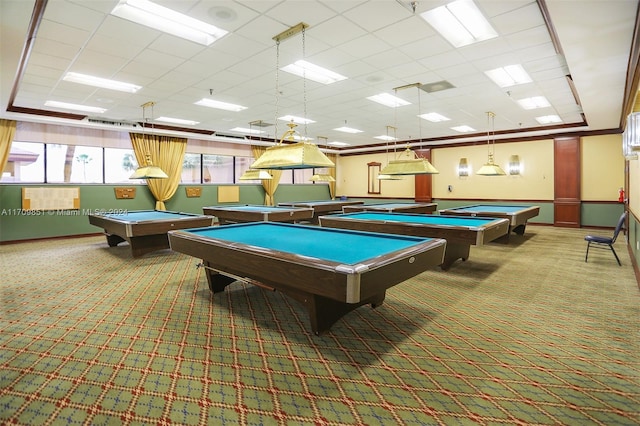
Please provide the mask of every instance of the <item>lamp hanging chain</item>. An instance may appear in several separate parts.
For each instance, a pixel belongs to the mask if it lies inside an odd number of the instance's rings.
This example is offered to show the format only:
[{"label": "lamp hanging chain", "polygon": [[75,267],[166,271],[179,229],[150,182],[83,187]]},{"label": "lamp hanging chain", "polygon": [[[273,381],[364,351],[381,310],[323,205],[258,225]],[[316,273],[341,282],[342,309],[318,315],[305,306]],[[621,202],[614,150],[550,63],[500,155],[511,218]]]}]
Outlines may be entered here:
[{"label": "lamp hanging chain", "polygon": [[421,111],[421,89],[417,86],[416,85],[418,92],[418,113],[419,133],[419,138],[418,143],[421,150],[422,148],[422,118],[420,117]]},{"label": "lamp hanging chain", "polygon": [[274,140],[277,140],[279,134],[278,131],[279,100],[280,95],[279,84],[279,70],[280,50],[279,48],[280,44],[280,40],[276,40],[276,58],[275,81],[275,102],[274,133]]},{"label": "lamp hanging chain", "polygon": [[495,148],[495,143],[492,144],[492,139],[494,135],[494,120],[495,114],[489,110],[487,113],[487,124],[488,126],[487,133],[488,151],[489,161],[493,163],[493,159]]},{"label": "lamp hanging chain", "polygon": [[143,136],[143,140],[146,140],[146,104],[143,104],[142,107],[143,111],[142,130]]},{"label": "lamp hanging chain", "polygon": [[154,115],[154,107],[155,103],[153,101],[151,104],[151,113],[150,117],[151,127],[151,132],[153,135],[154,127],[154,123],[153,119]]},{"label": "lamp hanging chain", "polygon": [[[303,102],[304,112],[303,110],[304,116],[304,139],[307,140],[307,106],[306,73],[306,68],[303,67]],[[306,31],[303,25],[302,32],[302,53],[303,61],[306,61]]]},{"label": "lamp hanging chain", "polygon": [[[397,115],[398,105],[396,104],[394,108],[394,158],[398,159],[397,158],[397,140],[398,142],[397,135]],[[394,97],[398,98],[397,97],[397,88],[394,88]]]},{"label": "lamp hanging chain", "polygon": [[492,155],[495,156],[495,115],[492,111],[491,115],[491,119],[492,143]]},{"label": "lamp hanging chain", "polygon": [[142,130],[142,138],[143,146],[145,146],[146,150],[144,161],[144,162],[141,167],[144,167],[149,165],[150,157],[150,153],[147,142],[146,127],[146,108],[147,104],[143,104],[142,107],[143,111]]},{"label": "lamp hanging chain", "polygon": [[389,160],[389,138],[390,140],[389,133],[389,127],[391,126],[386,126],[386,137],[387,135],[386,147],[385,152],[386,150],[386,162],[388,166]]},{"label": "lamp hanging chain", "polygon": [[421,110],[421,99],[420,88],[418,88],[418,112],[419,132],[419,142],[421,145],[422,141],[422,119],[420,118]]},{"label": "lamp hanging chain", "polygon": [[[153,117],[153,107],[155,104],[155,102],[149,101],[142,105],[143,113],[143,143],[146,148],[145,161],[143,166],[151,166],[152,164],[151,153],[149,145],[152,140],[151,134],[147,135],[146,129],[146,125],[149,119],[148,119],[146,114],[147,112],[147,107],[151,107],[151,117]],[[153,121],[151,121],[152,131],[153,133]]]}]

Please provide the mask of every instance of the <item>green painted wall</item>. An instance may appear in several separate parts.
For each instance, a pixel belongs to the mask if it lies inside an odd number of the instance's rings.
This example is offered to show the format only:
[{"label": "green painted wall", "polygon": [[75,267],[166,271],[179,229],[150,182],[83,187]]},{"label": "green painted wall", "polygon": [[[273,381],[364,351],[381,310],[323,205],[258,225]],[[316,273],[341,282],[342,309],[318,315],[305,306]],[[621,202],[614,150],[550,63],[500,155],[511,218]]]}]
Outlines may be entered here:
[{"label": "green painted wall", "polygon": [[626,233],[626,238],[633,257],[635,260],[636,264],[640,264],[640,224],[636,220],[634,215],[630,214],[628,220],[629,228]]},{"label": "green painted wall", "polygon": [[[0,185],[0,242],[87,234],[102,233],[101,229],[88,224],[88,214],[99,212],[145,210],[154,209],[155,201],[146,185],[136,185],[137,190],[135,199],[116,199],[114,188],[121,185],[69,185],[80,188],[80,210],[44,211],[36,211],[26,212],[22,210],[22,188],[29,185]],[[186,196],[185,186],[181,185],[172,199],[165,203],[168,210],[202,214],[202,207],[218,204],[218,185],[185,185],[190,187],[202,186],[202,193],[200,198],[190,198]],[[330,199],[328,185],[304,184],[302,185],[279,185],[275,195],[276,202],[318,200]],[[240,204],[264,204],[264,193],[261,185],[241,184],[240,189]],[[30,185],[39,188],[45,185]],[[60,187],[64,185],[52,185],[52,187]]]},{"label": "green painted wall", "polygon": [[621,203],[595,203],[583,202],[581,205],[581,225],[584,227],[607,227],[614,228],[624,210],[624,205]]},{"label": "green painted wall", "polygon": [[[623,204],[614,202],[608,203],[597,202],[592,203],[584,201],[581,205],[581,226],[586,227],[590,227],[613,228],[623,211]],[[553,202],[548,202],[526,203],[515,200],[506,202],[507,204],[522,205],[536,205],[540,207],[540,212],[538,216],[530,220],[530,223],[549,224],[554,224],[554,207]],[[438,209],[453,208],[478,203],[468,200],[457,200],[435,199],[432,201],[438,203]],[[505,202],[488,202],[483,200],[481,204],[505,204]]]},{"label": "green painted wall", "polygon": [[[57,211],[23,212],[21,204],[22,187],[27,185],[0,185],[0,242],[100,233],[100,229],[89,224],[87,215],[98,211],[137,210],[154,209],[155,202],[146,185],[138,185],[136,197],[132,199],[116,200],[114,188],[122,185],[72,185],[80,187],[80,209],[76,211]],[[172,199],[165,204],[168,210],[202,214],[203,206],[218,205],[218,185],[187,185],[202,187],[202,197],[190,198],[186,196],[185,185],[181,185]],[[618,203],[594,203],[584,202],[581,207],[582,225],[586,227],[612,228],[622,211],[623,205]],[[278,187],[275,196],[275,202],[323,200],[330,199],[328,184],[283,184]],[[264,204],[264,191],[261,185],[241,184],[240,189],[240,204]],[[540,214],[530,223],[553,224],[553,202],[530,203],[516,202],[522,205],[540,205]],[[433,199],[439,210],[473,204],[468,200]],[[366,203],[377,203],[394,201],[394,199],[361,199]],[[483,200],[482,204],[493,204]],[[401,202],[411,202],[404,198]]]}]

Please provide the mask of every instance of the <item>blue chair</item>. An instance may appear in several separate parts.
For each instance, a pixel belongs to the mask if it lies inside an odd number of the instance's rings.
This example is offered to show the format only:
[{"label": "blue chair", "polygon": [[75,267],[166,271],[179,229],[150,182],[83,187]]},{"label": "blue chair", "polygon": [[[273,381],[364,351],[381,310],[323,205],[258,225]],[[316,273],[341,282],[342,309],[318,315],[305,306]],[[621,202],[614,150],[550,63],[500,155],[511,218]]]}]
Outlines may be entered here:
[{"label": "blue chair", "polygon": [[593,243],[594,248],[609,248],[614,255],[620,267],[621,265],[620,259],[615,251],[613,246],[621,230],[624,226],[627,212],[624,212],[620,217],[614,231],[613,235],[609,237],[590,235],[585,236],[585,240],[588,242],[586,254],[585,258],[585,262],[587,262],[589,251],[589,249]]}]

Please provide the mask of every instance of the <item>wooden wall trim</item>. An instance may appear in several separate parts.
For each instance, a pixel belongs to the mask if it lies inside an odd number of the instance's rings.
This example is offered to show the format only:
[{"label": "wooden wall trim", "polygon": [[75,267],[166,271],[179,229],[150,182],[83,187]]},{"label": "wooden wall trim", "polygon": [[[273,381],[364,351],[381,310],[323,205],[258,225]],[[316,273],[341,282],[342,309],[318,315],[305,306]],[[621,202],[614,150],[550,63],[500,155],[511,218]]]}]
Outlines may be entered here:
[{"label": "wooden wall trim", "polygon": [[[415,175],[415,202],[424,202],[428,203],[432,202],[432,175]],[[423,158],[431,162],[431,148],[427,149],[423,149],[415,150],[416,155],[421,158]]]},{"label": "wooden wall trim", "polygon": [[41,23],[48,0],[36,0],[29,25],[27,36],[22,51],[16,74],[8,101],[7,110],[12,107],[17,95],[18,90],[26,69],[27,64],[35,43],[37,32]]},{"label": "wooden wall trim", "polygon": [[567,227],[580,227],[581,223],[581,167],[580,138],[576,137],[559,137],[554,139],[554,226]]}]

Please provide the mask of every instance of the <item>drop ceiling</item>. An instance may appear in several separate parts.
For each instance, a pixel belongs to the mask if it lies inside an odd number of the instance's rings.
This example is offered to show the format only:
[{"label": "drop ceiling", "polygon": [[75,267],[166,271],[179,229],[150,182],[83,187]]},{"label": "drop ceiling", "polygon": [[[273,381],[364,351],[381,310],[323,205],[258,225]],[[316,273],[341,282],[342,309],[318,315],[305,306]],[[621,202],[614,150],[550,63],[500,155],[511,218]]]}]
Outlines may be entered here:
[{"label": "drop ceiling", "polygon": [[[48,0],[30,49],[25,50],[35,0],[0,0],[2,22],[0,117],[19,120],[54,122],[85,126],[104,126],[93,120],[70,118],[55,115],[78,112],[46,107],[44,101],[51,100],[106,108],[104,114],[88,114],[98,120],[129,123],[143,121],[143,104],[154,101],[153,118],[162,116],[199,121],[197,125],[180,128],[199,132],[190,137],[215,140],[215,134],[242,138],[245,134],[231,130],[236,127],[260,129],[267,138],[279,138],[286,129],[286,123],[275,118],[287,114],[306,117],[315,121],[296,130],[320,144],[336,141],[348,143],[341,153],[386,146],[374,136],[390,134],[402,141],[424,140],[423,145],[482,140],[488,130],[522,136],[577,131],[607,131],[620,128],[628,93],[627,75],[638,4],[636,0],[598,1],[547,0],[541,3],[529,0],[475,0],[499,34],[497,38],[455,49],[418,15],[446,2],[442,1],[348,0],[250,1],[160,0],[156,3],[225,29],[229,34],[207,47],[110,15],[118,0]],[[302,58],[348,77],[345,81],[324,85],[276,70]],[[63,81],[64,74],[71,71],[138,84],[143,87],[135,95]],[[484,74],[485,70],[521,63],[534,82],[501,89]],[[367,97],[384,92],[397,95],[412,104],[394,109],[369,101]],[[241,112],[228,112],[193,104],[205,97],[248,107]],[[530,96],[545,96],[551,107],[525,111],[515,101]],[[308,24],[306,32],[286,39],[277,47],[272,37],[301,22]],[[558,114],[563,124],[550,129],[537,123],[536,116]],[[452,119],[438,124],[419,119],[417,114],[436,112]],[[465,135],[450,129],[463,124],[476,129]],[[333,130],[344,125],[363,132],[351,135]],[[417,83],[430,90],[393,89]],[[495,121],[489,125],[487,111],[495,112]]]}]

